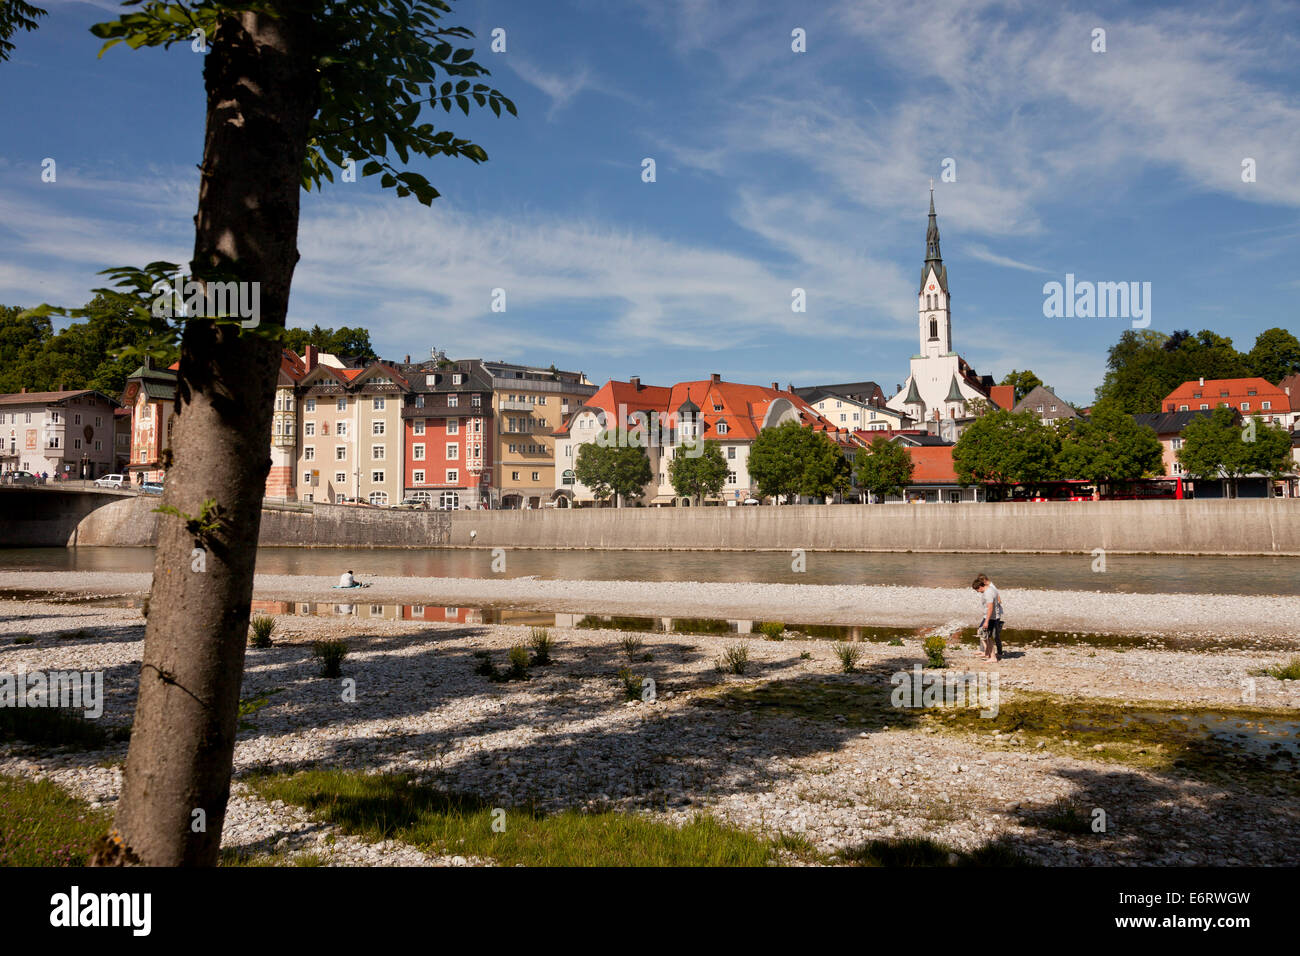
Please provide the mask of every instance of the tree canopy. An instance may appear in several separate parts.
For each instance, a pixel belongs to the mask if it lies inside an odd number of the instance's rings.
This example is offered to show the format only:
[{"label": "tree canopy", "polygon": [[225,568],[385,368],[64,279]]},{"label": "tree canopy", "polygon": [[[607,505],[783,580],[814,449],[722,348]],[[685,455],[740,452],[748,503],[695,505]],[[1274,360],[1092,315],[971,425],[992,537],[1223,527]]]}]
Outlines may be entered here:
[{"label": "tree canopy", "polygon": [[1032,412],[1013,413],[1007,410],[995,410],[977,419],[965,429],[953,449],[953,465],[961,484],[984,483],[996,484],[1031,483],[1054,480],[1059,477],[1057,458],[1061,445],[1061,440],[1056,430],[1047,426]]},{"label": "tree canopy", "polygon": [[1115,402],[1107,401],[1095,407],[1092,416],[1086,420],[1072,420],[1062,437],[1062,445],[1058,457],[1058,472],[1063,477],[1098,482],[1131,480],[1163,473],[1163,448],[1154,430],[1139,424]]},{"label": "tree canopy", "polygon": [[604,501],[615,495],[625,501],[636,500],[643,496],[645,485],[653,479],[653,473],[644,449],[612,437],[605,431],[597,441],[580,445],[574,467],[575,478],[590,489],[597,500]]},{"label": "tree canopy", "polygon": [[883,437],[876,437],[868,448],[861,448],[855,453],[854,468],[857,485],[878,499],[891,495],[900,495],[911,480],[914,468],[912,457],[904,447]]},{"label": "tree canopy", "polygon": [[1013,385],[1015,401],[1018,402],[1033,389],[1044,384],[1032,371],[1027,369],[1022,371],[1014,369],[1004,377],[999,384],[1003,386]]},{"label": "tree canopy", "polygon": [[751,446],[747,466],[751,480],[761,496],[774,498],[779,502],[800,495],[822,497],[846,491],[850,481],[850,464],[839,447],[827,436],[792,420],[778,426],[762,430]]},{"label": "tree canopy", "polygon": [[1225,478],[1235,485],[1240,478],[1254,474],[1276,477],[1288,471],[1293,465],[1290,434],[1283,428],[1265,425],[1257,418],[1248,418],[1242,421],[1235,410],[1220,406],[1208,416],[1199,416],[1188,424],[1183,433],[1184,443],[1177,456],[1185,472],[1196,478],[1205,479]]},{"label": "tree canopy", "polygon": [[681,446],[677,447],[669,464],[669,480],[678,496],[692,499],[699,503],[703,498],[717,496],[725,484],[728,469],[718,441],[705,440],[699,455],[691,455],[688,448]]}]

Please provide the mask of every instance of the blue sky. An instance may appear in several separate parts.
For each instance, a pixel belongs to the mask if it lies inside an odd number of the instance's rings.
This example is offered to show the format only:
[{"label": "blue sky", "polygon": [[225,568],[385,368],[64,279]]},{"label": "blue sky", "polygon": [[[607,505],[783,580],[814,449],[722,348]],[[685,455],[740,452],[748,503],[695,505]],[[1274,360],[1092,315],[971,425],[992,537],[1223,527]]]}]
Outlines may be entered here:
[{"label": "blue sky", "polygon": [[[580,369],[597,382],[634,375],[660,384],[719,372],[731,380],[804,384],[874,378],[888,391],[904,379],[916,342],[916,297],[932,178],[953,299],[954,347],[983,374],[1030,367],[1068,399],[1088,401],[1126,319],[1043,318],[1044,282],[1078,279],[1152,282],[1152,329],[1215,328],[1245,350],[1265,327],[1297,328],[1300,245],[1300,6],[1290,2],[1190,4],[923,3],[830,0],[799,5],[759,0],[458,0],[451,21],[472,27],[493,82],[517,102],[520,118],[453,115],[446,125],[487,149],[487,165],[443,158],[419,166],[443,193],[431,210],[361,180],[304,197],[290,325],[366,325],[384,357],[428,356],[428,350]],[[51,15],[0,70],[0,304],[83,303],[107,266],[190,258],[203,118],[201,56],[188,49],[98,52],[88,27],[117,8],[107,0],[47,0]],[[507,52],[486,50],[493,28],[506,29]],[[790,311],[792,288],[807,290],[807,313]],[[507,312],[490,311],[492,289],[506,289]],[[806,30],[807,53],[791,52],[792,29]],[[57,182],[41,182],[43,158],[56,159]],[[641,182],[643,158],[655,158],[657,182]],[[1255,159],[1256,182],[1242,182],[1242,159]],[[1106,53],[1092,52],[1094,29],[1106,30]],[[941,181],[944,159],[955,160],[956,182]]]}]

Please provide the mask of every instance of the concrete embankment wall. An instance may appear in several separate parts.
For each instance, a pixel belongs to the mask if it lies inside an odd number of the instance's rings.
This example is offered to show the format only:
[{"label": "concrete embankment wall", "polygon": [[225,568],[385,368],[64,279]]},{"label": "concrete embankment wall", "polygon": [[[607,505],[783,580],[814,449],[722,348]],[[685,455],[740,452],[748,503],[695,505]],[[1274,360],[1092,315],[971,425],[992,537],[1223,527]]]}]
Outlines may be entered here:
[{"label": "concrete embankment wall", "polygon": [[1115,553],[1300,554],[1300,499],[1189,501],[1126,501],[994,504],[859,505],[659,509],[542,510],[523,512],[464,512],[452,514],[451,544],[529,548],[786,550],[790,549],[961,552],[1091,552],[1099,548]]},{"label": "concrete embankment wall", "polygon": [[[1136,501],[1000,504],[752,507],[667,509],[602,509],[475,512],[402,512],[319,505],[312,511],[264,510],[260,543],[271,546],[392,548],[473,547],[609,549],[925,551],[942,552],[1090,552],[1099,548],[1115,553],[1266,554],[1300,555],[1300,499],[1264,500]],[[83,517],[52,544],[150,546],[157,532],[156,498],[121,498]]]},{"label": "concrete embankment wall", "polygon": [[[263,546],[316,547],[424,548],[446,546],[450,533],[450,515],[445,512],[392,512],[334,505],[318,504],[312,510],[304,511],[270,507],[263,510],[259,540]],[[152,496],[119,499],[85,516],[62,540],[43,543],[83,546],[151,546],[156,543],[159,519],[172,520],[152,511],[161,500]]]}]

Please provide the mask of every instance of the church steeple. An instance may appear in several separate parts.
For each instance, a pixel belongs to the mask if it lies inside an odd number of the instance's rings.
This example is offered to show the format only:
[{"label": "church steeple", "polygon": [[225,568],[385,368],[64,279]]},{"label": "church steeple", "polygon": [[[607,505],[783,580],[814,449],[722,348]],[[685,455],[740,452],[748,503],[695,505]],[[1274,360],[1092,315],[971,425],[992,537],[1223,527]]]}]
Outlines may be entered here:
[{"label": "church steeple", "polygon": [[923,266],[921,279],[922,291],[929,274],[933,268],[940,286],[947,294],[946,268],[943,263],[940,248],[940,238],[934,202],[934,188],[931,180],[930,195],[929,217],[926,235],[926,257]]}]

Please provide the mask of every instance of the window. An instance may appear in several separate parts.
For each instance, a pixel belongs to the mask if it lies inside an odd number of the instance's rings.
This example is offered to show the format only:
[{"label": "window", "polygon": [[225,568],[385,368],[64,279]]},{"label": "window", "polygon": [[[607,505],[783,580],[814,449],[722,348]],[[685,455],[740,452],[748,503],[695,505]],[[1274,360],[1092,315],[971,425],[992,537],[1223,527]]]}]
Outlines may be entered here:
[{"label": "window", "polygon": [[[456,510],[459,506],[459,497],[457,493],[449,491],[441,494],[439,500],[439,508],[443,510]],[[449,610],[457,610],[457,614],[459,609],[446,609]]]},{"label": "window", "polygon": [[1246,411],[1250,410],[1250,402],[1241,402],[1240,404],[1241,410]]},{"label": "window", "polygon": [[1261,403],[1262,410],[1271,410],[1271,401],[1266,400]]},{"label": "window", "polygon": [[728,424],[724,421],[720,421],[717,425],[717,434],[722,435],[728,433]]},{"label": "window", "polygon": [[1185,411],[1189,410],[1189,406],[1186,404],[1182,404],[1178,406],[1178,410]]},{"label": "window", "polygon": [[1202,403],[1199,407],[1200,410],[1206,410],[1209,408],[1208,404]]},{"label": "window", "polygon": [[345,395],[344,397],[339,397],[336,402],[336,411],[347,411],[347,399]]},{"label": "window", "polygon": [[537,404],[543,405],[547,405],[547,396],[543,395],[538,398]]},{"label": "window", "polygon": [[372,460],[385,460],[385,450],[386,446],[382,444],[374,444],[372,447]]},{"label": "window", "polygon": [[74,420],[73,425],[82,425],[81,419],[81,415],[78,413],[74,415]]},{"label": "window", "polygon": [[102,416],[95,416],[95,427],[97,428],[102,427]]},{"label": "window", "polygon": [[416,484],[421,484],[425,483],[425,470],[415,470],[413,473],[413,482]]},{"label": "window", "polygon": [[421,443],[412,445],[412,454],[413,460],[417,460],[421,461],[425,460],[425,445]]},{"label": "window", "polygon": [[428,374],[425,376],[426,382],[426,387],[435,387],[438,383],[438,376],[435,374]]},{"label": "window", "polygon": [[847,421],[847,417],[846,413],[841,413],[839,417],[840,422],[845,422]]},{"label": "window", "polygon": [[314,446],[306,446],[304,449],[304,459],[308,461],[315,461],[315,451]]},{"label": "window", "polygon": [[304,423],[304,435],[309,436],[315,436],[315,422],[309,422]]},{"label": "window", "polygon": [[315,412],[316,408],[316,402],[314,398],[309,397],[306,400],[305,410],[308,412]]},{"label": "window", "polygon": [[421,408],[425,407],[425,402],[424,395],[420,394],[415,395],[415,400],[414,404],[416,408]]},{"label": "window", "polygon": [[386,407],[385,397],[381,396],[375,396],[372,400],[373,408],[375,411],[384,410]]},{"label": "window", "polygon": [[514,470],[511,474],[511,481],[519,481],[520,472]]},{"label": "window", "polygon": [[344,420],[336,421],[336,434],[340,437],[345,437],[348,433],[348,422]]},{"label": "window", "polygon": [[73,448],[79,451],[82,447],[82,440],[79,438],[74,438]]},{"label": "window", "polygon": [[312,477],[312,471],[304,471],[303,476],[302,482],[304,486],[310,486]]},{"label": "window", "polygon": [[341,461],[346,460],[347,454],[347,446],[343,445],[337,445],[335,449],[336,453],[336,461]]},{"label": "window", "polygon": [[1056,413],[1057,409],[1057,405],[1053,404],[1051,405],[1050,406],[1050,412]]},{"label": "window", "polygon": [[464,376],[459,373],[455,373],[452,377],[453,381],[453,385],[459,385],[463,383]]},{"label": "window", "polygon": [[385,482],[385,472],[382,470],[372,471],[371,479],[372,483],[381,484]]},{"label": "window", "polygon": [[446,425],[446,433],[449,435],[455,435],[459,434],[459,428],[460,420],[457,418],[452,418],[447,420]]},{"label": "window", "polygon": [[335,473],[334,478],[335,484],[342,486],[346,481],[346,474],[342,472],[337,472],[339,473]]},{"label": "window", "polygon": [[385,422],[382,420],[372,420],[372,435],[378,436],[385,434]]},{"label": "window", "polygon": [[471,406],[476,407],[481,407],[481,400],[482,396],[476,393],[476,394],[471,395]]},{"label": "window", "polygon": [[732,485],[736,484],[737,478],[736,472],[729,470],[726,477],[726,482],[728,485]]},{"label": "window", "polygon": [[1179,438],[1174,438],[1171,443],[1172,449],[1177,451],[1183,447],[1183,439]]},{"label": "window", "polygon": [[447,407],[458,407],[458,396],[455,394],[448,394],[447,399]]},{"label": "window", "polygon": [[370,504],[378,506],[387,506],[388,502],[388,496],[386,492],[380,491],[372,491],[369,495],[369,499]]},{"label": "window", "polygon": [[423,419],[418,419],[414,421],[413,430],[413,434],[418,435],[424,435],[425,431],[426,421]]},{"label": "window", "polygon": [[1247,394],[1249,396],[1257,396],[1257,390],[1252,388],[1253,389],[1248,389]]},{"label": "window", "polygon": [[446,446],[446,459],[450,461],[459,459],[459,444],[449,442]]},{"label": "window", "polygon": [[1220,393],[1220,397],[1228,397],[1229,395],[1229,391],[1227,390],[1221,390]]},{"label": "window", "polygon": [[457,484],[459,481],[459,473],[457,469],[448,469],[446,472],[446,483],[451,484]]},{"label": "window", "polygon": [[532,482],[536,482],[540,480],[540,473],[535,470],[532,474]]},{"label": "window", "polygon": [[726,456],[728,460],[734,460],[736,456],[736,448],[733,446],[729,446],[727,449],[727,456]]},{"label": "window", "polygon": [[102,441],[97,439],[94,443],[94,450],[98,451],[102,451]]},{"label": "window", "polygon": [[929,324],[929,339],[934,340],[938,340],[938,327],[937,318],[931,317]]}]

